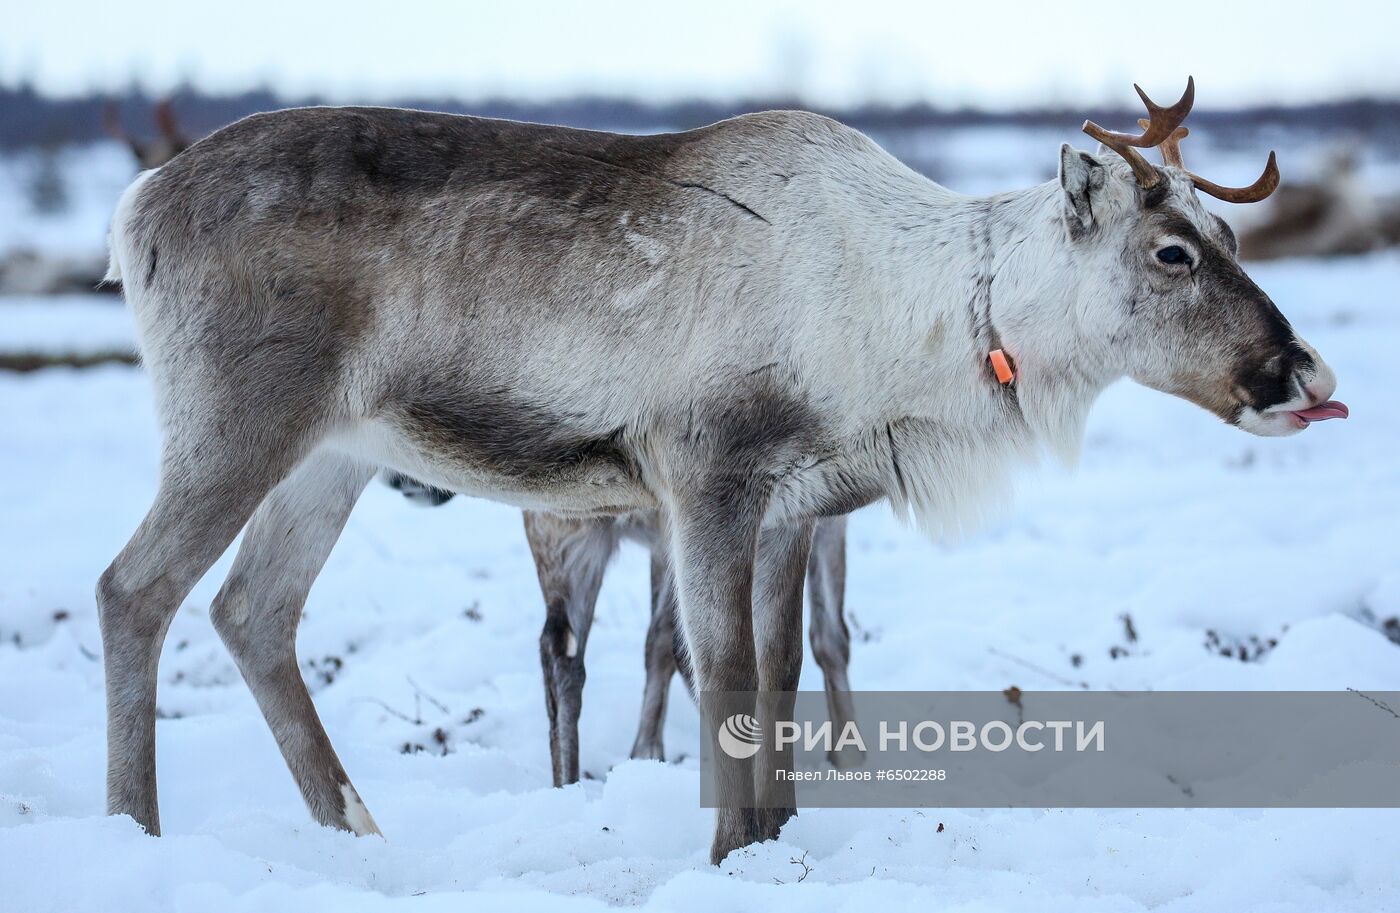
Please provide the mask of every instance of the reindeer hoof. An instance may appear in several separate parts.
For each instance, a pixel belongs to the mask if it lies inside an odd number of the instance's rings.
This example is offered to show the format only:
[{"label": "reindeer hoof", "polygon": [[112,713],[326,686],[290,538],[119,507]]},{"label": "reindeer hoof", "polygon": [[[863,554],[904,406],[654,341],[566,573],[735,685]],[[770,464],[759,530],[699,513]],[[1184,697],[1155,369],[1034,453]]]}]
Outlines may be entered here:
[{"label": "reindeer hoof", "polygon": [[660,742],[652,742],[642,743],[638,742],[633,748],[629,758],[636,760],[651,760],[665,762],[664,749]]},{"label": "reindeer hoof", "polygon": [[759,826],[758,814],[759,810],[751,808],[721,809],[717,819],[715,835],[712,845],[710,859],[712,865],[718,865],[733,851],[745,847],[762,839]]},{"label": "reindeer hoof", "polygon": [[753,844],[776,839],[786,823],[797,814],[797,808],[788,808],[731,809],[723,810],[719,818],[711,851],[711,865],[719,865],[733,851]]},{"label": "reindeer hoof", "polygon": [[759,842],[777,839],[784,825],[797,814],[797,809],[793,807],[785,808],[764,808],[758,810],[758,836],[754,842]]}]

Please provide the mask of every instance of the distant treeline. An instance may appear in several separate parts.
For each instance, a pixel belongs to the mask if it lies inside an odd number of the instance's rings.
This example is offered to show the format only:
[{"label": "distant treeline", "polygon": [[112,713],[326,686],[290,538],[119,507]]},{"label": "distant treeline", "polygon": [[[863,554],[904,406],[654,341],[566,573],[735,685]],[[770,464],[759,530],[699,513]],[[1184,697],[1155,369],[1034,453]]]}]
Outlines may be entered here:
[{"label": "distant treeline", "polygon": [[[196,138],[248,114],[285,107],[326,103],[318,98],[287,98],[266,90],[214,96],[189,87],[156,97],[139,90],[65,98],[49,98],[28,86],[0,87],[0,149],[85,143],[106,137],[103,113],[112,110],[133,137],[151,132],[154,106],[169,99],[183,133]],[[551,101],[492,99],[473,102],[442,98],[403,98],[387,103],[407,107],[623,131],[690,128],[749,111],[808,106],[783,98],[753,98],[722,102],[700,100],[655,104],[624,98],[582,96]],[[1033,109],[1011,112],[941,109],[923,103],[896,107],[872,105],[821,111],[859,128],[883,133],[935,126],[992,124],[1054,127],[1077,123],[1087,117],[1128,128],[1141,111],[1134,109]],[[1233,110],[1203,110],[1192,114],[1193,124],[1246,128],[1265,125],[1372,133],[1394,131],[1400,123],[1400,101],[1356,100],[1292,107],[1270,106]]]}]

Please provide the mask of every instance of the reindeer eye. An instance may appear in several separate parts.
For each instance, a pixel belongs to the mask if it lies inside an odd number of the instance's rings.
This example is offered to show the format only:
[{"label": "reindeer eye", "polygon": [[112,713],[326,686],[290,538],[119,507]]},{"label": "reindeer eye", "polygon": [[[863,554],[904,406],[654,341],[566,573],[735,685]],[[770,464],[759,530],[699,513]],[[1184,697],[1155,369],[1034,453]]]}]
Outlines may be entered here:
[{"label": "reindeer eye", "polygon": [[1176,245],[1172,245],[1163,248],[1157,252],[1157,256],[1160,261],[1169,264],[1190,264],[1190,257],[1182,247]]}]

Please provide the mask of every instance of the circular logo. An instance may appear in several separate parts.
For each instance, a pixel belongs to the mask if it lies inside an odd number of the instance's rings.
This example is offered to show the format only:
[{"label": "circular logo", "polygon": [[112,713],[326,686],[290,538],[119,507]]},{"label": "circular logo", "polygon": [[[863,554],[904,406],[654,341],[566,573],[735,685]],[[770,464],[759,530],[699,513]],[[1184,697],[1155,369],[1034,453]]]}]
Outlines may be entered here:
[{"label": "circular logo", "polygon": [[758,752],[761,746],[762,734],[758,721],[751,715],[739,713],[727,718],[718,730],[717,737],[719,745],[724,752],[732,758],[740,760],[751,758]]}]

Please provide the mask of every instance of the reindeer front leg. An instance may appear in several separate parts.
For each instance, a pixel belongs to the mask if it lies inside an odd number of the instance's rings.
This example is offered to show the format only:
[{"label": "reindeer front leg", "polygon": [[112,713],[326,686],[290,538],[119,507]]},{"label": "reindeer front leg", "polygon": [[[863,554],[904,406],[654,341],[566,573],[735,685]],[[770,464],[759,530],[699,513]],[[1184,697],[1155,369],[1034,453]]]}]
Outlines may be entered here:
[{"label": "reindeer front leg", "polygon": [[[755,554],[763,505],[740,483],[705,486],[700,492],[679,498],[671,513],[672,559],[679,591],[680,617],[699,696],[706,692],[756,692],[759,683],[751,609]],[[757,810],[748,806],[717,808],[716,828],[711,851],[711,862],[718,865],[729,852],[762,838]],[[753,767],[750,759],[737,760],[717,751],[711,775],[715,778],[716,796],[739,797],[750,806],[753,793]],[[700,707],[710,731],[717,732],[724,719],[718,702],[701,701]]]},{"label": "reindeer front leg", "polygon": [[[813,540],[813,523],[805,522],[763,531],[758,543],[754,592],[754,628],[759,686],[757,717],[762,733],[775,733],[777,721],[792,719],[803,656],[802,626],[804,577]],[[766,737],[754,763],[755,792],[759,828],[762,839],[776,839],[783,825],[797,812],[793,780],[778,777],[779,772],[793,770],[793,752],[774,752],[774,742]]]}]

